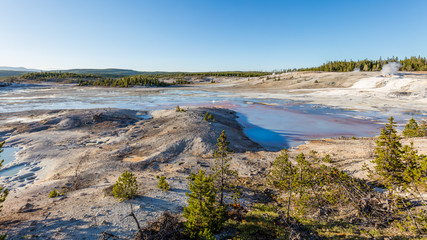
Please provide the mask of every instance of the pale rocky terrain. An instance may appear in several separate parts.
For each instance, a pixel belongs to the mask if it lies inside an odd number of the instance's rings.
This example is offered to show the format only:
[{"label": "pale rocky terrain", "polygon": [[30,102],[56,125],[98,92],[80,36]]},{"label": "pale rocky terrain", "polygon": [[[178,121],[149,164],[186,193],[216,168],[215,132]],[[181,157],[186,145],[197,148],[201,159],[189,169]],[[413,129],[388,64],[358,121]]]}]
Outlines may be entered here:
[{"label": "pale rocky terrain", "polygon": [[398,111],[421,112],[427,112],[427,74],[424,72],[402,72],[397,75],[382,76],[380,72],[350,72],[346,73],[336,72],[290,72],[263,77],[234,79],[226,78],[214,80],[219,83],[217,87],[219,91],[224,91],[224,88],[237,94],[242,96],[258,98],[265,98],[290,99],[296,101],[301,101],[353,110],[391,112]]},{"label": "pale rocky terrain", "polygon": [[[189,174],[200,169],[209,170],[213,163],[212,153],[216,148],[216,140],[224,129],[234,151],[231,167],[255,186],[265,182],[265,175],[278,153],[267,151],[244,135],[243,130],[236,120],[236,113],[228,109],[185,107],[186,112],[177,112],[173,109],[150,111],[137,111],[122,109],[62,110],[39,110],[0,114],[0,135],[7,145],[21,148],[13,165],[26,164],[25,168],[16,177],[0,178],[1,183],[12,190],[4,204],[0,219],[1,229],[8,232],[9,236],[15,239],[25,238],[42,239],[97,239],[104,230],[122,237],[131,237],[136,229],[135,222],[128,216],[131,203],[135,213],[143,225],[157,218],[165,211],[180,213],[186,204],[187,178]],[[404,111],[425,113],[427,109],[427,74],[403,73],[397,76],[380,77],[378,72],[332,73],[296,72],[256,78],[215,78],[215,84],[204,80],[190,87],[194,89],[208,89],[212,91],[227,91],[244,97],[288,99],[362,111]],[[300,152],[308,153],[314,149],[320,158],[330,153],[334,165],[358,177],[365,178],[367,173],[361,168],[364,163],[369,165],[374,156],[375,138],[346,139],[336,138],[314,140],[291,150],[291,157]],[[138,197],[130,201],[120,202],[111,195],[111,188],[121,173],[127,169],[136,175],[139,184]],[[411,140],[420,153],[427,154],[427,138],[415,138],[402,141],[407,145]],[[247,189],[242,199],[244,207],[259,199],[259,192]],[[157,175],[165,175],[172,189],[166,193],[157,188]],[[65,195],[57,198],[48,198],[49,192],[56,188]],[[215,122],[202,120],[206,110],[213,114]]]},{"label": "pale rocky terrain", "polygon": [[[91,110],[37,111],[0,115],[0,119],[4,122],[12,116],[19,122],[3,123],[0,131],[11,133],[7,143],[22,147],[14,164],[24,163],[28,165],[18,176],[6,179],[6,184],[12,191],[5,202],[1,219],[10,236],[22,237],[27,235],[45,239],[51,237],[57,239],[94,239],[106,230],[117,235],[127,237],[135,228],[132,218],[125,218],[130,212],[130,202],[134,205],[135,214],[140,218],[142,223],[157,218],[163,211],[180,212],[186,203],[187,176],[201,168],[209,171],[213,163],[212,155],[216,147],[216,141],[222,130],[225,130],[234,151],[232,166],[243,177],[257,176],[260,172],[264,172],[274,157],[274,153],[264,152],[261,146],[253,142],[244,135],[241,128],[235,120],[236,116],[234,112],[226,109],[189,109],[185,112],[178,112],[174,110],[153,111],[151,120],[138,117],[147,113],[117,109],[96,109]],[[139,183],[138,197],[132,201],[120,202],[111,195],[112,186],[124,170],[130,171],[136,175]],[[172,189],[166,193],[157,188],[157,175],[165,175]],[[56,198],[48,198],[49,192],[55,188],[66,195]],[[216,122],[203,121],[205,111],[212,113]],[[250,201],[252,193],[248,192],[246,201]]]}]

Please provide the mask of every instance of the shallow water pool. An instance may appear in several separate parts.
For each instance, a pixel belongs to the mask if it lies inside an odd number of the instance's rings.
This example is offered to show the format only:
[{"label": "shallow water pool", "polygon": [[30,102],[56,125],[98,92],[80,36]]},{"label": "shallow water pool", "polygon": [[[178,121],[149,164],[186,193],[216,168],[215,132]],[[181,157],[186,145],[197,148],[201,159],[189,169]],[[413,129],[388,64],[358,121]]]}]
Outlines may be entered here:
[{"label": "shallow water pool", "polygon": [[15,161],[15,155],[18,150],[19,152],[19,149],[18,148],[8,147],[4,147],[2,153],[0,153],[0,159],[4,159],[3,166],[0,172],[0,176],[11,176],[16,174],[22,169],[26,166],[24,165],[17,165],[7,168],[4,167],[6,164],[12,162],[14,159]]}]

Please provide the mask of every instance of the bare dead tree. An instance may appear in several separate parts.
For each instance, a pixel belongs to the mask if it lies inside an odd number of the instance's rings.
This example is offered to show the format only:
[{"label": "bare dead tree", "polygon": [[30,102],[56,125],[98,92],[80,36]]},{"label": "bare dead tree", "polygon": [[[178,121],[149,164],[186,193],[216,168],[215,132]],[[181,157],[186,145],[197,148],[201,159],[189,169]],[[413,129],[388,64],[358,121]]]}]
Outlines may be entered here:
[{"label": "bare dead tree", "polygon": [[137,226],[139,235],[141,235],[142,237],[143,231],[137,218],[133,210],[133,206],[131,201],[130,203],[130,207],[131,211],[130,214],[125,217],[125,218],[128,217],[132,217],[134,220]]},{"label": "bare dead tree", "polygon": [[70,190],[77,190],[79,188],[80,180],[80,173],[79,171],[81,166],[83,162],[87,161],[89,158],[88,154],[86,153],[79,161],[76,167],[75,172]]},{"label": "bare dead tree", "polygon": [[100,237],[100,238],[97,239],[102,240],[106,240],[113,239],[122,240],[126,240],[123,238],[121,238],[114,235],[110,233],[103,231]]}]

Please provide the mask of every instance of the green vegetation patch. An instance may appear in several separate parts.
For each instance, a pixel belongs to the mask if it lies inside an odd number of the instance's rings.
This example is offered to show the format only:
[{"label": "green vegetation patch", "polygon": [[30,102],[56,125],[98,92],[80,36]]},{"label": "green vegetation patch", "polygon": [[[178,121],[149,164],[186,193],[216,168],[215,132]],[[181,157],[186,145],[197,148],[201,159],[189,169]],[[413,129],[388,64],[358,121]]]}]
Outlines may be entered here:
[{"label": "green vegetation patch", "polygon": [[391,62],[397,62],[402,65],[400,70],[405,71],[427,71],[427,59],[424,57],[417,56],[419,57],[414,57],[406,58],[400,61],[397,57],[389,58],[384,60],[380,58],[379,60],[368,60],[368,59],[356,61],[345,61],[331,61],[324,64],[318,67],[305,68],[295,69],[291,69],[287,71],[315,71],[338,72],[350,72],[355,70],[366,71],[378,71],[382,70],[383,66]]},{"label": "green vegetation patch", "polygon": [[122,201],[133,198],[136,196],[136,191],[137,193],[138,186],[135,175],[127,171],[125,171],[118,179],[118,180],[114,185],[112,192],[114,196],[115,197]]}]

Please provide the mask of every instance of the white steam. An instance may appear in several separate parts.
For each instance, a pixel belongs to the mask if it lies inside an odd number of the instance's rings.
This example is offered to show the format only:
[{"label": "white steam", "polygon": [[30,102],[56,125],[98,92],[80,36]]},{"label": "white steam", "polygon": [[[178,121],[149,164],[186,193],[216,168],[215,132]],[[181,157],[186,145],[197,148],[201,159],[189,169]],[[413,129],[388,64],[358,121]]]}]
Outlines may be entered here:
[{"label": "white steam", "polygon": [[383,66],[382,71],[381,69],[381,73],[383,76],[392,75],[396,75],[399,69],[402,65],[399,63],[395,62],[391,62]]},{"label": "white steam", "polygon": [[355,67],[357,68],[354,68],[353,72],[360,72],[360,67]]}]

